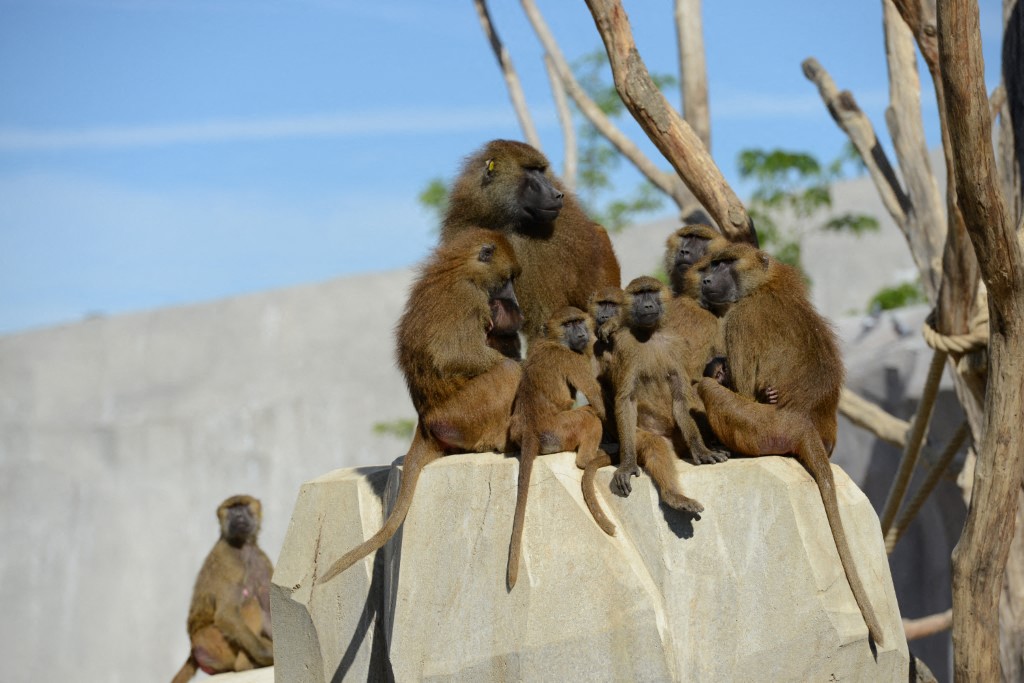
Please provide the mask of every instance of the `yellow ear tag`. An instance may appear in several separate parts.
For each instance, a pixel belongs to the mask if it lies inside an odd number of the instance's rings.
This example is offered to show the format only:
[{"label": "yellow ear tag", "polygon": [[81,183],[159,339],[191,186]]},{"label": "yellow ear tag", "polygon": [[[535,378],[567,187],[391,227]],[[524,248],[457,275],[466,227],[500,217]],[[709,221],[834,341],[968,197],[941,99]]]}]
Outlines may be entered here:
[{"label": "yellow ear tag", "polygon": [[486,168],[488,173],[493,172],[495,168],[495,164],[493,160],[488,160],[487,163]]}]

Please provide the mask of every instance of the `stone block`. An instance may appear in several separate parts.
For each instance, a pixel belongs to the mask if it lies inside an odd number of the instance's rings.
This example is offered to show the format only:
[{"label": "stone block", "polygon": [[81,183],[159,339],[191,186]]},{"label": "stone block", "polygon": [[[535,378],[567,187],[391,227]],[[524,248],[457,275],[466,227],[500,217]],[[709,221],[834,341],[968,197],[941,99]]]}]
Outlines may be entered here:
[{"label": "stone block", "polygon": [[534,464],[518,585],[509,593],[505,573],[516,491],[518,459],[495,454],[449,455],[423,470],[409,516],[400,532],[382,549],[328,583],[313,587],[315,575],[378,529],[396,494],[402,467],[338,470],[303,485],[273,580],[276,667],[282,680],[324,683],[331,680],[466,681],[495,680],[654,680],[906,681],[908,656],[877,517],[866,498],[839,468],[834,467],[841,510],[857,566],[886,637],[873,653],[866,629],[842,570],[816,486],[793,458],[767,457],[700,467],[681,461],[677,465],[684,491],[705,504],[698,518],[663,507],[646,474],[637,479],[629,499],[615,497],[607,488],[613,468],[604,468],[597,477],[599,494],[619,533],[609,538],[595,525],[583,500],[572,453],[542,456]]}]

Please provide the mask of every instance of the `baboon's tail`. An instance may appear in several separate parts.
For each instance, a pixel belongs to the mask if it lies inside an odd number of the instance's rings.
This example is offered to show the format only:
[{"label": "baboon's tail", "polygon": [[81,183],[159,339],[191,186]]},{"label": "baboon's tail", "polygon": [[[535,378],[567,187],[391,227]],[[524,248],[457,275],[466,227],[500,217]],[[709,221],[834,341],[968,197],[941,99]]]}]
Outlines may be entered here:
[{"label": "baboon's tail", "polygon": [[191,680],[197,671],[198,667],[197,663],[191,652],[188,658],[182,667],[174,677],[171,683],[186,683]]},{"label": "baboon's tail", "polygon": [[603,451],[599,450],[597,456],[585,465],[582,481],[582,491],[584,499],[596,523],[607,534],[613,537],[616,533],[616,526],[609,519],[604,511],[598,498],[595,481],[596,472],[599,468],[612,465],[612,458]]},{"label": "baboon's tail", "polygon": [[395,533],[404,521],[410,508],[414,491],[421,471],[428,464],[441,456],[442,452],[422,431],[418,424],[412,445],[404,460],[402,476],[395,506],[385,521],[381,529],[368,540],[349,551],[338,560],[320,577],[315,581],[319,584],[329,581],[366,556],[382,547]]},{"label": "baboon's tail", "polygon": [[507,585],[509,592],[513,589],[517,580],[521,550],[524,520],[533,464],[539,452],[539,441],[536,433],[530,432],[524,436],[521,448],[516,505],[514,517],[512,534],[510,542],[507,569]]},{"label": "baboon's tail", "polygon": [[869,634],[876,644],[883,645],[883,632],[868,598],[867,593],[857,572],[839,511],[833,474],[824,447],[818,443],[812,447],[822,449],[819,454],[800,458],[817,484],[834,541],[851,590],[867,627]]}]

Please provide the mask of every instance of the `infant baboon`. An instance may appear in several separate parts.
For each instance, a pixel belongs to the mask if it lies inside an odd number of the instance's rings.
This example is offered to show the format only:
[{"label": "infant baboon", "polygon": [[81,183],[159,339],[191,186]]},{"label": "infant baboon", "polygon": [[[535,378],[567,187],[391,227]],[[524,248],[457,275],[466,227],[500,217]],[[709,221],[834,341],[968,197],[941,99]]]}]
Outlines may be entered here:
[{"label": "infant baboon", "polygon": [[269,588],[273,568],[271,562],[258,546],[256,540],[261,521],[261,505],[259,500],[247,495],[237,495],[224,500],[217,509],[221,536],[206,558],[196,579],[187,624],[191,645],[190,655],[171,683],[185,683],[200,669],[209,674],[246,670],[273,665],[273,654]]}]

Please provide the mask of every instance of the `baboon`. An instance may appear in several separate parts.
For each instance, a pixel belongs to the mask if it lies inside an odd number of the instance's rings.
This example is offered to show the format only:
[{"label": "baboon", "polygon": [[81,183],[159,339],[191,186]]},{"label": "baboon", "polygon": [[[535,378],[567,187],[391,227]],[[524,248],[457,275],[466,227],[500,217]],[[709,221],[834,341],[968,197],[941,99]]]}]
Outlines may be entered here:
[{"label": "baboon", "polygon": [[[701,295],[704,305],[721,317],[733,391],[711,378],[702,378],[697,386],[713,431],[728,448],[741,455],[795,455],[816,481],[841,562],[870,634],[876,643],[882,643],[882,632],[857,573],[840,516],[829,459],[836,441],[838,402],[845,375],[834,330],[810,303],[805,285],[797,271],[747,244],[734,244],[708,257],[697,266],[701,276]],[[778,389],[778,403],[769,406],[755,401],[770,386]]]},{"label": "baboon", "polygon": [[598,364],[598,381],[600,385],[605,409],[605,420],[603,442],[617,442],[614,415],[614,387],[612,383],[611,363],[614,355],[613,334],[621,325],[624,294],[621,288],[614,286],[608,286],[600,289],[593,294],[588,304],[588,310],[595,323],[594,356]]},{"label": "baboon", "polygon": [[[702,376],[713,379],[724,387],[735,391],[735,386],[732,380],[728,367],[727,359],[723,356],[715,356],[707,364]],[[774,387],[766,386],[755,398],[756,402],[771,404],[776,404],[778,401],[778,392]]]},{"label": "baboon", "polygon": [[500,352],[506,357],[518,360],[522,360],[522,346],[519,331],[522,325],[523,319],[521,311],[517,310],[513,312],[503,308],[500,302],[496,300],[491,303],[492,320],[504,317],[504,321],[487,333],[487,345]]},{"label": "baboon", "polygon": [[226,499],[216,508],[221,536],[206,558],[196,579],[187,624],[191,645],[189,657],[174,678],[172,683],[185,683],[200,669],[209,674],[246,670],[273,665],[272,634],[269,589],[273,568],[271,562],[256,543],[261,521],[261,502],[249,495],[237,495]]},{"label": "baboon", "polygon": [[397,501],[380,531],[336,561],[317,582],[326,582],[383,545],[396,532],[408,512],[421,469],[446,453],[505,451],[512,405],[521,374],[521,364],[487,345],[488,335],[514,333],[521,318],[513,284],[519,270],[511,247],[501,234],[486,230],[465,231],[435,249],[412,286],[406,306],[397,328],[397,359],[418,416],[414,439],[406,456]]},{"label": "baboon", "polygon": [[523,271],[517,282],[517,294],[525,317],[524,331],[528,340],[541,338],[541,325],[556,311],[569,304],[585,310],[590,295],[601,286],[620,284],[619,266],[605,229],[589,219],[571,193],[566,193],[559,180],[550,172],[548,161],[541,152],[522,142],[494,139],[467,158],[451,190],[447,212],[441,230],[441,243],[446,243],[466,230],[477,227],[501,231],[509,241]]},{"label": "baboon", "polygon": [[[507,579],[509,591],[515,586],[518,572],[524,520],[533,462],[537,455],[577,450],[577,464],[581,469],[598,454],[602,431],[604,409],[593,356],[592,323],[585,312],[573,307],[565,307],[552,316],[544,327],[545,337],[530,345],[513,407],[510,431],[511,440],[520,444],[521,452],[516,507],[508,560]],[[590,405],[573,408],[577,392],[583,393]]]},{"label": "baboon", "polygon": [[709,225],[703,224],[691,224],[679,228],[667,238],[664,266],[673,296],[678,297],[686,294],[695,300],[699,297],[699,281],[688,282],[686,276],[692,266],[699,261],[710,251],[716,251],[731,244],[722,234]]},{"label": "baboon", "polygon": [[613,383],[616,389],[615,412],[620,447],[618,467],[611,480],[612,492],[624,497],[631,493],[631,477],[639,475],[639,466],[643,467],[658,486],[662,500],[675,509],[699,513],[704,506],[680,492],[677,482],[675,446],[686,449],[696,463],[717,462],[728,459],[728,454],[706,446],[689,411],[696,401],[689,379],[681,374],[679,359],[683,352],[680,338],[664,327],[664,299],[668,290],[658,280],[645,276],[635,279],[627,286],[622,328],[614,333]]},{"label": "baboon", "polygon": [[700,288],[699,278],[691,267],[707,253],[718,251],[731,243],[709,225],[697,224],[682,227],[670,235],[666,242],[665,267],[674,297],[666,305],[666,326],[681,337],[684,343],[683,366],[688,377],[694,379],[700,377],[705,365],[719,346],[719,323],[716,316],[702,307],[699,302]]}]

